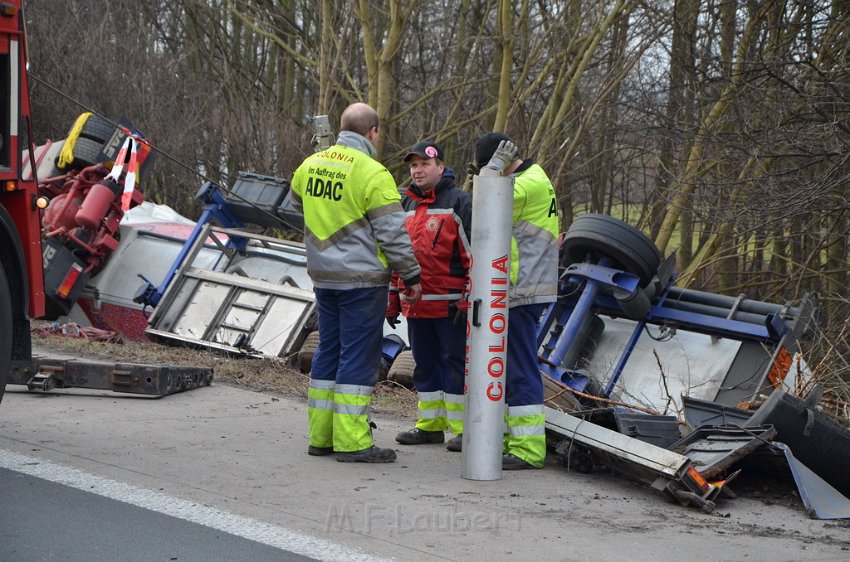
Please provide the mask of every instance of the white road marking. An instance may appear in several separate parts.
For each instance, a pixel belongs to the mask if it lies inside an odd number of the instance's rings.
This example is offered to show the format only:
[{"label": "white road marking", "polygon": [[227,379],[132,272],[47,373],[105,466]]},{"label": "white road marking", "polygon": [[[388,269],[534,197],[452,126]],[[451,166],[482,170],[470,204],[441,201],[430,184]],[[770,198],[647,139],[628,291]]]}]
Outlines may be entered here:
[{"label": "white road marking", "polygon": [[71,487],[202,525],[280,549],[322,560],[337,560],[370,562],[384,560],[343,545],[256,520],[146,489],[87,473],[81,470],[0,449],[0,467]]}]

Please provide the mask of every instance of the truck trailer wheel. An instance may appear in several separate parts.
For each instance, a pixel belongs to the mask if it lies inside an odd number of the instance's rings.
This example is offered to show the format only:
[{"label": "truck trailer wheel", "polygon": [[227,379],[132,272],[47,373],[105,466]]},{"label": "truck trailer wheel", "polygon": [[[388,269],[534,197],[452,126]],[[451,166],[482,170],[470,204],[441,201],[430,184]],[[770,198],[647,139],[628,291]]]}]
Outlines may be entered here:
[{"label": "truck trailer wheel", "polygon": [[300,373],[309,373],[311,370],[313,357],[319,343],[319,333],[317,329],[307,335],[297,355]]},{"label": "truck trailer wheel", "polygon": [[409,388],[413,388],[413,375],[416,364],[411,350],[407,350],[400,353],[393,362],[388,371],[387,379],[395,382]]},{"label": "truck trailer wheel", "polygon": [[13,325],[10,290],[2,263],[0,263],[0,402],[4,393],[10,367],[11,363],[12,339],[12,329]]},{"label": "truck trailer wheel", "polygon": [[563,246],[565,264],[580,263],[605,257],[613,261],[613,267],[638,276],[642,287],[647,286],[657,271],[661,261],[661,254],[651,240],[639,230],[624,222],[606,215],[596,214],[587,214],[575,219],[565,235]]}]

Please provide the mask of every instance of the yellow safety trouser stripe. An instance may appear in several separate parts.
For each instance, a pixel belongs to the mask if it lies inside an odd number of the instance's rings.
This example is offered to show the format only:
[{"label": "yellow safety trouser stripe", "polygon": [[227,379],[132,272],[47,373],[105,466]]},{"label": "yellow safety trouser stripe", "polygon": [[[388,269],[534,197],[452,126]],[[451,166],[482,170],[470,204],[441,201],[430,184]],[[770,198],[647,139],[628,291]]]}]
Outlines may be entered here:
[{"label": "yellow safety trouser stripe", "polygon": [[463,395],[446,394],[446,400],[445,404],[447,413],[447,421],[449,430],[456,435],[462,434],[463,430],[464,404],[464,399]]},{"label": "yellow safety trouser stripe", "polygon": [[442,398],[434,400],[421,400],[426,396],[431,397],[435,395],[442,396],[442,392],[420,393],[420,399],[418,402],[418,411],[419,417],[415,427],[425,431],[444,431],[448,426],[446,416],[446,404]]},{"label": "yellow safety trouser stripe", "polygon": [[544,465],[546,451],[545,430],[545,417],[543,413],[535,414],[515,416],[507,414],[506,419],[508,431],[505,441],[505,451],[527,462],[538,469]]},{"label": "yellow safety trouser stripe", "polygon": [[322,389],[312,387],[308,389],[308,412],[309,434],[309,444],[313,446],[325,448],[333,446],[333,407],[334,393],[333,389]]},{"label": "yellow safety trouser stripe", "polygon": [[[333,449],[338,452],[350,452],[359,451],[371,447],[373,443],[372,433],[368,421],[368,410],[371,403],[371,394],[344,394],[339,392],[340,386],[348,386],[350,389],[352,385],[337,385],[337,391],[334,395],[333,426]],[[360,387],[359,390],[364,390],[371,387]]]}]

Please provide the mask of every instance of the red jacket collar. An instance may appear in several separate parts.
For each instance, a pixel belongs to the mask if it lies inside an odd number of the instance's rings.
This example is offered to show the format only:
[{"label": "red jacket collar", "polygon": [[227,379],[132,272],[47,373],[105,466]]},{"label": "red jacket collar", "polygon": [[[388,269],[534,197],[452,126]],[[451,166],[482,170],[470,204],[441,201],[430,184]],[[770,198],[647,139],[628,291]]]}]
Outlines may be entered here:
[{"label": "red jacket collar", "polygon": [[452,178],[442,177],[440,181],[435,188],[426,195],[413,183],[410,184],[406,192],[406,195],[417,201],[421,201],[430,203],[434,201],[438,193],[439,192],[447,188],[453,184]]}]

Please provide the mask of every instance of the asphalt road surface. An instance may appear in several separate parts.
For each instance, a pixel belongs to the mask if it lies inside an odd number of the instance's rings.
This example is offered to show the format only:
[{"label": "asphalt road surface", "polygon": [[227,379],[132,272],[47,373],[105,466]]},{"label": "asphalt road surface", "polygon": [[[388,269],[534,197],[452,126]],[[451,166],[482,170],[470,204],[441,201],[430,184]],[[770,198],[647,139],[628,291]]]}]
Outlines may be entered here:
[{"label": "asphalt road surface", "polygon": [[[5,468],[0,468],[0,488],[3,498],[0,513],[0,560],[21,562],[50,561],[74,562],[109,561],[253,561],[301,561],[313,559],[178,517],[134,505],[129,494],[123,501]],[[104,483],[90,477],[89,484],[100,493]],[[49,477],[48,471],[42,471],[42,476]],[[162,502],[170,501],[163,496]]]},{"label": "asphalt road surface", "polygon": [[327,560],[507,560],[737,560],[775,562],[794,560],[850,560],[850,522],[810,520],[798,498],[772,499],[767,481],[761,497],[724,498],[712,514],[677,504],[658,492],[612,473],[579,474],[548,458],[544,470],[504,472],[497,481],[472,481],[461,478],[462,454],[448,452],[443,445],[399,446],[392,439],[413,422],[375,413],[377,444],[396,448],[399,461],[383,465],[339,463],[332,457],[307,456],[306,402],[215,384],[208,387],[155,399],[113,393],[60,390],[39,394],[8,386],[0,411],[0,561],[57,560],[294,560],[298,556]]}]

